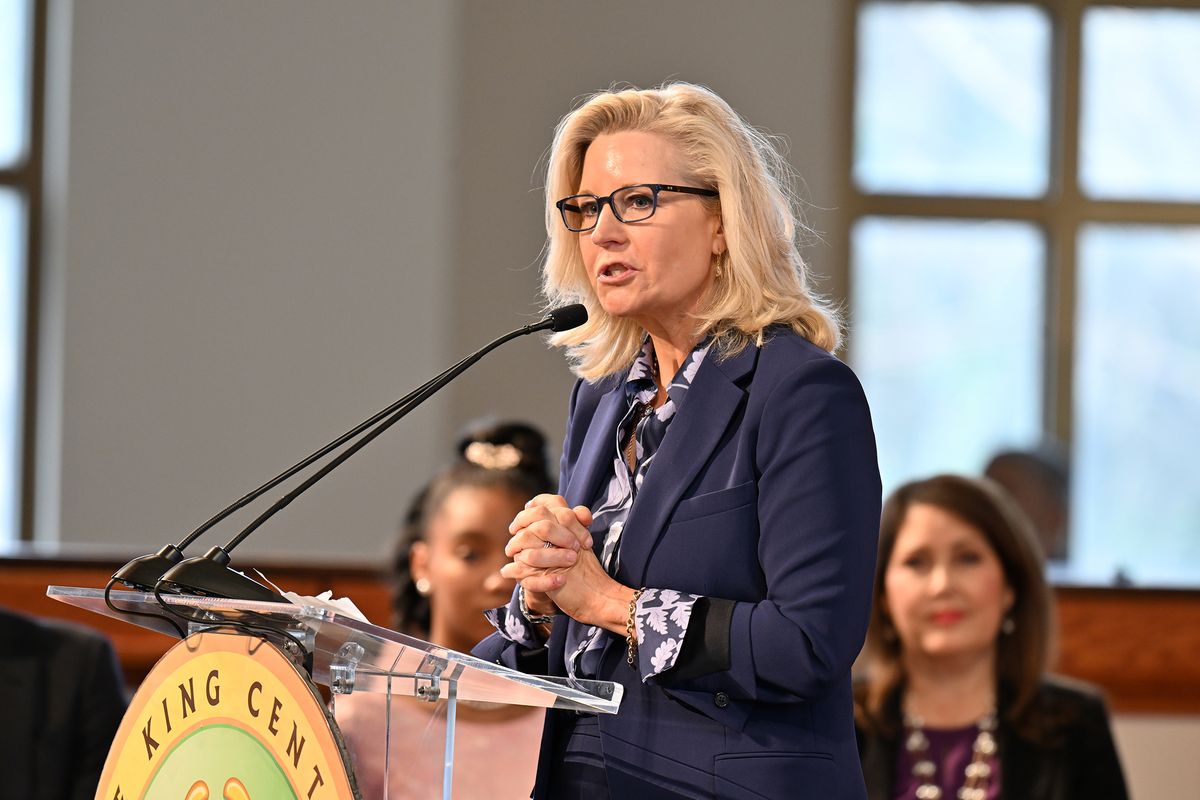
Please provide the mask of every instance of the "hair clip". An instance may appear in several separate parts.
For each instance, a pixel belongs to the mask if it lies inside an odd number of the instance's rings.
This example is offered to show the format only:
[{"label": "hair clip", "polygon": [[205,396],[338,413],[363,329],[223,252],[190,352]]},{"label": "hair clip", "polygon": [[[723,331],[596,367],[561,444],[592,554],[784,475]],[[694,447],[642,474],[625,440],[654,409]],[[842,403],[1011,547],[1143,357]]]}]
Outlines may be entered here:
[{"label": "hair clip", "polygon": [[518,448],[510,444],[497,445],[484,442],[473,442],[464,449],[463,456],[468,462],[485,469],[495,470],[516,468],[521,464],[522,454]]}]

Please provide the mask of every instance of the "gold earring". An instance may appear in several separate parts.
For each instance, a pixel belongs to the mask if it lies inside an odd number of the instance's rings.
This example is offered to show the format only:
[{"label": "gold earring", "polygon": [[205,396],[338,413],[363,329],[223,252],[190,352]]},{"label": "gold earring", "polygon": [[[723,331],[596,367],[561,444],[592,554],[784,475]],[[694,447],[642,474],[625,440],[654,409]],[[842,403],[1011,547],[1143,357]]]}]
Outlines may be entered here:
[{"label": "gold earring", "polygon": [[715,259],[715,269],[714,274],[716,278],[721,278],[723,274],[722,264],[724,260],[724,252],[716,254]]},{"label": "gold earring", "polygon": [[415,583],[415,587],[418,593],[423,596],[429,596],[432,587],[430,580],[424,577],[419,579]]}]

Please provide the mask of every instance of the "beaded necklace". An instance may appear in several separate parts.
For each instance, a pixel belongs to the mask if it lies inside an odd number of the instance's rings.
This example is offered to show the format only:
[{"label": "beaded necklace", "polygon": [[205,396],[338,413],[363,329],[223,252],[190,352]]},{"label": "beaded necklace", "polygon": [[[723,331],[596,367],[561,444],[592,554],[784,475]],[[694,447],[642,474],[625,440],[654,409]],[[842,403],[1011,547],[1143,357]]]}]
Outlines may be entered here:
[{"label": "beaded necklace", "polygon": [[[956,794],[957,800],[985,800],[992,775],[992,769],[989,760],[997,751],[995,736],[997,719],[995,711],[989,711],[976,724],[978,732],[972,747],[972,757],[965,769],[964,781]],[[942,800],[943,794],[939,785],[934,781],[938,767],[929,755],[929,739],[925,734],[923,721],[919,717],[905,712],[904,717],[905,735],[905,749],[915,761],[911,773],[921,781],[915,793],[916,800]]]}]

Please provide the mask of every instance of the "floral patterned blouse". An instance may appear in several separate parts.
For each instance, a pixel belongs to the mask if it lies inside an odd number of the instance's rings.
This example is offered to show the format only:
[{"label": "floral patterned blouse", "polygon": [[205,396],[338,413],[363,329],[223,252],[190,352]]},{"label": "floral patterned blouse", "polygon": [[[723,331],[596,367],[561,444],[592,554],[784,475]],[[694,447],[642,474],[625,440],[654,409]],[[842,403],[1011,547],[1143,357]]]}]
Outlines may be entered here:
[{"label": "floral patterned blouse", "polygon": [[[617,428],[613,454],[613,472],[601,496],[592,502],[593,524],[589,527],[594,539],[602,540],[600,561],[610,575],[614,575],[620,563],[620,543],[626,518],[669,426],[680,409],[694,377],[712,342],[704,339],[693,349],[668,387],[666,403],[649,413],[658,391],[654,375],[655,353],[648,336],[623,385],[629,408]],[[645,588],[636,605],[635,623],[638,646],[639,673],[644,681],[671,668],[679,656],[694,606],[700,596],[667,589]],[[589,678],[596,676],[602,653],[617,634],[567,618],[566,671],[570,677]],[[515,595],[509,605],[485,613],[502,636],[525,647],[536,648],[542,645],[534,629],[522,615]],[[632,427],[636,433],[636,467],[631,471],[623,453]]]}]

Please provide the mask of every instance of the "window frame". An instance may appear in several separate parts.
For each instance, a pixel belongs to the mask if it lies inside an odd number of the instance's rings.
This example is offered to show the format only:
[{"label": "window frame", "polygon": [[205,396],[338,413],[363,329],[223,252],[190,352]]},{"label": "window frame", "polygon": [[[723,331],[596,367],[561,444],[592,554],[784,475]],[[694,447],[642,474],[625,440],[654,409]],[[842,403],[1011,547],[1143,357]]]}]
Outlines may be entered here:
[{"label": "window frame", "polygon": [[27,147],[23,158],[8,167],[0,167],[0,186],[17,194],[25,205],[24,280],[24,320],[21,352],[18,407],[19,462],[17,466],[16,509],[16,542],[32,540],[35,487],[35,461],[38,397],[38,339],[40,303],[44,190],[44,149],[46,105],[46,77],[48,30],[48,0],[30,0],[29,53],[29,81],[26,98],[28,114]]},{"label": "window frame", "polygon": [[[844,42],[838,115],[846,135],[838,138],[837,160],[842,187],[840,209],[831,238],[836,247],[836,268],[829,289],[849,305],[853,294],[851,235],[856,222],[867,217],[904,217],[958,220],[1008,220],[1032,223],[1045,236],[1042,413],[1044,434],[1072,449],[1078,233],[1089,223],[1200,226],[1200,203],[1090,199],[1082,193],[1079,183],[1083,17],[1087,8],[1120,6],[1129,8],[1200,10],[1200,0],[1151,1],[1147,0],[952,0],[966,4],[983,5],[1019,4],[1040,7],[1051,23],[1049,174],[1046,193],[1038,198],[998,198],[964,195],[912,195],[867,193],[855,184],[853,175],[858,49],[857,27],[860,9],[872,0],[854,0],[843,5],[842,32]],[[853,364],[855,341],[852,328],[844,351]],[[886,0],[897,4],[922,0]]]}]

